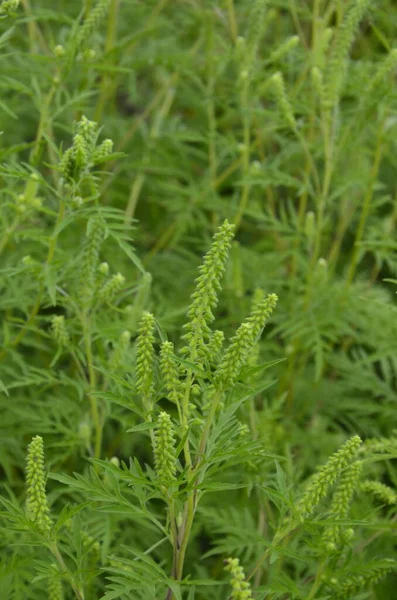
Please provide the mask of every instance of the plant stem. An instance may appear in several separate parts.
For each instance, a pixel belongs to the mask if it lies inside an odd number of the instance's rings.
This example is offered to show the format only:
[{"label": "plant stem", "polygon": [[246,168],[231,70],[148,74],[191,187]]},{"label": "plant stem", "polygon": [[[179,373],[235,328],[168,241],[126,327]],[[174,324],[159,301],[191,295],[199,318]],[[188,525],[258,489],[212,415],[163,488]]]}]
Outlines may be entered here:
[{"label": "plant stem", "polygon": [[[251,146],[251,118],[248,98],[249,94],[249,79],[247,75],[242,83],[242,88],[240,94],[240,108],[242,112],[243,132],[242,170],[242,174],[244,178],[248,178],[250,166]],[[243,185],[239,206],[234,220],[235,232],[237,232],[243,216],[248,204],[251,187],[249,183],[245,182]]]},{"label": "plant stem", "polygon": [[0,255],[1,255],[7,245],[10,238],[17,228],[20,222],[20,217],[18,214],[14,219],[10,226],[6,229],[5,233],[1,241],[0,242]]},{"label": "plant stem", "polygon": [[96,387],[96,379],[94,367],[94,362],[92,348],[90,326],[90,320],[88,315],[84,312],[82,320],[85,350],[89,377],[89,397],[91,408],[91,413],[95,431],[94,453],[94,457],[99,459],[101,455],[102,437],[102,428],[97,399],[94,394]]},{"label": "plant stem", "polygon": [[73,577],[65,563],[61,554],[57,546],[56,542],[54,542],[49,545],[50,550],[56,559],[62,570],[64,574],[68,580],[73,590],[77,600],[84,600],[84,592],[81,587],[76,584]]},{"label": "plant stem", "polygon": [[50,89],[47,94],[43,103],[40,115],[39,123],[34,144],[30,156],[30,160],[32,164],[36,163],[39,152],[40,145],[41,141],[49,116],[50,112],[49,110],[56,91],[59,85],[59,78],[55,78],[53,82]]},{"label": "plant stem", "polygon": [[[214,96],[215,83],[214,60],[214,34],[213,11],[209,10],[205,13],[207,22],[206,35],[207,40],[206,47],[207,93],[206,103],[207,107],[208,135],[208,160],[210,189],[214,192],[217,169],[216,128],[216,120]],[[212,219],[214,228],[216,228],[218,216],[216,211],[213,211]]]},{"label": "plant stem", "polygon": [[49,49],[46,40],[41,31],[36,21],[33,20],[32,16],[32,12],[29,0],[21,0],[21,3],[28,18],[27,22],[27,26],[29,42],[30,53],[33,54],[37,51],[37,46],[41,45],[41,47],[44,51],[48,53]]},{"label": "plant stem", "polygon": [[[40,286],[34,305],[23,327],[20,331],[7,347],[4,348],[0,353],[0,359],[5,357],[9,349],[17,346],[25,336],[28,331],[29,326],[32,324],[40,309],[41,301],[45,289],[45,285],[43,282]],[[65,211],[65,205],[63,201],[60,201],[57,219],[54,227],[54,231],[50,242],[46,261],[43,267],[44,272],[51,265],[55,252],[56,245],[58,237],[58,228],[64,217]]]},{"label": "plant stem", "polygon": [[307,600],[313,600],[322,582],[322,577],[324,572],[325,566],[325,560],[324,560],[320,562],[313,585],[307,598]]},{"label": "plant stem", "polygon": [[[144,171],[149,162],[151,152],[153,148],[154,142],[158,137],[162,124],[172,105],[175,95],[175,89],[172,88],[167,91],[162,105],[154,121],[149,134],[148,144],[141,163],[141,169]],[[127,206],[125,212],[125,216],[124,220],[125,224],[129,224],[133,219],[138,201],[146,176],[145,172],[141,172],[133,183]]]},{"label": "plant stem", "polygon": [[183,521],[180,532],[179,542],[179,546],[177,554],[176,572],[176,576],[177,582],[181,580],[183,576],[184,561],[195,513],[195,508],[194,495],[191,493],[189,493],[188,498],[185,509],[185,513]]},{"label": "plant stem", "polygon": [[234,1],[232,0],[227,0],[227,8],[228,12],[229,24],[231,35],[232,38],[234,42],[237,40],[238,34],[238,30],[237,23],[234,6]]},{"label": "plant stem", "polygon": [[384,131],[384,123],[382,122],[378,130],[378,134],[374,160],[371,170],[370,179],[363,203],[359,222],[356,233],[352,255],[347,276],[347,284],[350,285],[354,278],[358,263],[360,250],[359,246],[363,237],[366,223],[369,215],[373,193],[374,185],[378,175],[382,154],[382,146]]},{"label": "plant stem", "polygon": [[85,13],[85,17],[86,19],[91,11],[92,7],[92,0],[84,0],[84,7]]},{"label": "plant stem", "polygon": [[[117,22],[120,0],[111,0],[108,16],[108,25],[105,46],[105,54],[109,55],[113,47],[117,29]],[[94,120],[97,122],[101,122],[103,113],[108,97],[108,93],[111,83],[111,78],[104,72],[100,85],[100,92],[95,112]]]}]

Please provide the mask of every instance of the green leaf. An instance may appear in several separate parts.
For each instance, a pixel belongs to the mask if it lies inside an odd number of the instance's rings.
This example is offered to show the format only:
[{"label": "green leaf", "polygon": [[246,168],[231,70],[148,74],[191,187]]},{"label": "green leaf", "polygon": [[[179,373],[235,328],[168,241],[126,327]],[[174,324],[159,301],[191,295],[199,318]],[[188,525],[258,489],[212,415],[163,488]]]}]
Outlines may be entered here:
[{"label": "green leaf", "polygon": [[1,379],[0,380],[0,391],[4,392],[8,397],[9,395],[9,393],[7,388]]},{"label": "green leaf", "polygon": [[56,274],[55,270],[52,266],[47,264],[44,270],[44,281],[49,295],[53,306],[56,306]]},{"label": "green leaf", "polygon": [[149,422],[145,422],[131,428],[127,430],[127,433],[145,431],[155,429],[156,425],[155,423]]}]

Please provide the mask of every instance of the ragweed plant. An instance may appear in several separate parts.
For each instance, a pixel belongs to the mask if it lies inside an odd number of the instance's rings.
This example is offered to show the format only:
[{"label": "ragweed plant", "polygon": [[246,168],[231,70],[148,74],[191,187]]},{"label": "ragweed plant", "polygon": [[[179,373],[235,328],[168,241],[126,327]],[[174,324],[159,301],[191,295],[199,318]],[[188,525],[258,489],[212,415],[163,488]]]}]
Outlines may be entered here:
[{"label": "ragweed plant", "polygon": [[[0,598],[39,598],[84,595],[85,600],[120,597],[224,600],[234,593],[255,598],[390,600],[395,588],[396,449],[395,416],[396,378],[396,230],[395,145],[397,14],[392,0],[328,0],[191,2],[99,0],[61,2],[0,0],[0,451],[1,489]],[[43,439],[47,463],[42,469],[49,526],[43,532],[26,513],[29,486],[23,477],[27,447],[38,436]],[[223,563],[229,557],[237,569],[235,583]]]},{"label": "ragweed plant", "polygon": [[[124,331],[110,359],[117,368],[110,375],[110,381],[102,391],[90,390],[95,399],[120,407],[138,417],[129,433],[149,435],[152,466],[143,466],[135,455],[128,463],[115,457],[105,461],[94,455],[91,471],[71,477],[53,472],[50,478],[68,486],[67,493],[58,488],[57,495],[72,494],[74,507],[65,505],[55,522],[50,516],[46,489],[42,438],[36,435],[29,447],[26,474],[27,491],[26,518],[12,500],[3,499],[8,532],[40,535],[35,544],[50,552],[36,565],[42,577],[51,581],[51,594],[62,594],[61,580],[66,582],[79,600],[103,593],[103,599],[125,597],[133,591],[137,597],[163,597],[169,600],[194,594],[201,598],[201,587],[209,584],[195,575],[191,583],[187,563],[190,549],[195,546],[200,524],[205,524],[209,515],[216,530],[223,511],[212,517],[207,504],[213,492],[229,494],[238,503],[240,488],[248,501],[252,478],[272,517],[270,543],[251,524],[246,528],[228,525],[224,531],[234,552],[240,549],[232,542],[235,528],[242,535],[254,536],[253,569],[246,577],[238,558],[228,559],[226,568],[231,574],[232,598],[248,599],[259,593],[279,594],[283,586],[296,598],[313,598],[330,590],[340,598],[376,583],[397,566],[391,558],[374,561],[365,576],[352,555],[356,535],[353,516],[354,492],[385,499],[387,487],[375,480],[360,480],[365,461],[371,464],[372,441],[362,452],[365,458],[357,459],[363,442],[357,435],[348,440],[311,479],[302,492],[288,489],[280,458],[267,449],[264,440],[253,437],[248,424],[243,421],[247,405],[260,391],[274,383],[266,377],[259,385],[253,376],[258,371],[250,357],[277,304],[277,296],[257,291],[249,314],[231,338],[226,348],[222,349],[223,335],[211,328],[221,286],[221,279],[228,253],[233,230],[226,221],[219,229],[200,269],[180,344],[175,349],[153,314],[144,311],[136,332],[135,367],[130,377],[120,377],[120,363],[132,336]],[[264,563],[287,560],[294,547],[306,545],[313,549],[301,556],[312,575],[296,585],[275,573],[264,582]],[[52,322],[53,337],[66,351],[73,341],[66,333],[64,320],[59,318]],[[134,538],[121,543],[123,523],[130,519],[140,525]],[[89,514],[88,526],[78,535],[80,550],[73,537],[84,513]],[[63,558],[63,546],[71,560],[80,567],[76,572]],[[211,553],[223,552],[223,542],[220,536]],[[323,504],[335,487],[328,512]],[[55,573],[51,555],[58,561],[59,576]],[[99,574],[99,569],[107,574],[107,584]],[[389,490],[388,504],[395,503]],[[163,340],[157,352],[158,334]],[[340,577],[333,576],[337,565]],[[358,519],[360,528],[368,524]],[[262,372],[271,362],[260,366]]]}]

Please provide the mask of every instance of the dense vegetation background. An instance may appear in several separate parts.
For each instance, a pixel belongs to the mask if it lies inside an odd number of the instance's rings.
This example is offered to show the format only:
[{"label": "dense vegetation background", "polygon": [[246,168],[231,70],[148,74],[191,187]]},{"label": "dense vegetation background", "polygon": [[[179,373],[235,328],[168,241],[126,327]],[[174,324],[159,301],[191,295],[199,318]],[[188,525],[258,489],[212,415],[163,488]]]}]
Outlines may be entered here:
[{"label": "dense vegetation background", "polygon": [[[89,1],[4,0],[0,6],[0,127],[1,233],[0,461],[2,494],[0,596],[9,599],[73,598],[72,579],[87,598],[168,598],[173,558],[168,529],[172,520],[154,476],[150,429],[145,429],[135,365],[139,323],[147,310],[155,316],[155,351],[168,338],[178,346],[198,268],[216,230],[227,219],[236,226],[216,311],[216,327],[231,337],[261,292],[277,294],[279,301],[260,342],[255,346],[232,398],[243,403],[232,412],[221,405],[218,445],[208,459],[209,469],[187,547],[183,585],[172,584],[175,598],[226,599],[232,594],[222,560],[237,556],[250,578],[253,598],[322,600],[336,598],[390,600],[397,581],[390,560],[396,557],[396,420],[397,326],[395,296],[397,273],[396,232],[397,10],[392,0],[254,0],[109,0]],[[329,501],[284,538],[277,538],[314,470],[354,434],[363,439],[363,469],[347,514],[337,513]],[[69,575],[52,557],[45,541],[24,516],[26,448],[36,434],[45,439],[48,502]],[[178,448],[186,442],[157,361],[155,406],[173,414]],[[335,549],[324,542],[324,528],[334,526],[350,532]],[[196,374],[195,398],[205,414],[206,379]],[[180,496],[190,492],[182,455]]]}]

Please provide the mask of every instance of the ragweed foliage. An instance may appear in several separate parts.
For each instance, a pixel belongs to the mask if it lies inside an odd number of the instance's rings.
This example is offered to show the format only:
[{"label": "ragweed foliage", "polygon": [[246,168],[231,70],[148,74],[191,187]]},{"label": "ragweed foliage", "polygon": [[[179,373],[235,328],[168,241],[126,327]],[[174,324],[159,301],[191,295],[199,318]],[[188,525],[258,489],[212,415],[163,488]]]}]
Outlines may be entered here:
[{"label": "ragweed foliage", "polygon": [[396,252],[395,125],[397,48],[397,14],[392,0],[313,1],[237,0],[195,2],[91,0],[65,2],[0,0],[0,451],[1,489],[0,598],[41,598],[220,600],[231,598],[390,600],[395,590],[394,539],[397,439],[395,428],[396,372]]}]

